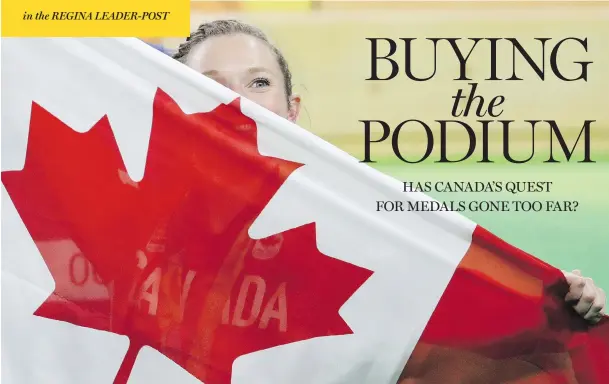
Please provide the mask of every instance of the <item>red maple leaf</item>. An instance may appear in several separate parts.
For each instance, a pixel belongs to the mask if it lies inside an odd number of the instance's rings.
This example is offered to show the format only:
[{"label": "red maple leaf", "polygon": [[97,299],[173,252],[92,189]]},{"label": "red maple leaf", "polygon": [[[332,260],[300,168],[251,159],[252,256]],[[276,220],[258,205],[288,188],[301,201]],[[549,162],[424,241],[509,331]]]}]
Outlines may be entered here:
[{"label": "red maple leaf", "polygon": [[76,132],[33,102],[26,160],[23,171],[2,172],[2,181],[56,281],[55,290],[34,314],[39,316],[129,336],[129,348],[114,383],[126,383],[139,350],[145,345],[155,348],[207,384],[230,384],[232,363],[239,356],[275,346],[317,337],[353,333],[337,313],[341,305],[372,275],[370,271],[321,254],[317,248],[314,223],[256,241],[248,237],[248,229],[287,177],[302,164],[259,155],[256,123],[241,113],[239,99],[208,112],[186,115],[168,95],[158,89],[153,105],[153,121],[144,178],[136,183],[128,175],[106,116],[85,134]]}]

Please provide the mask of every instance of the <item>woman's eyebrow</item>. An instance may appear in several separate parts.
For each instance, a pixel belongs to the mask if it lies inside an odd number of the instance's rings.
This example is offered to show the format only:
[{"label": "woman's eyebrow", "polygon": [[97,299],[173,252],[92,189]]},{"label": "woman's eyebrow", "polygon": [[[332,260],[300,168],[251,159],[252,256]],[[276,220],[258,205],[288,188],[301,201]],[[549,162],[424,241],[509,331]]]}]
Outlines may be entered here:
[{"label": "woman's eyebrow", "polygon": [[249,74],[265,73],[273,73],[272,71],[264,67],[251,67],[247,70]]},{"label": "woman's eyebrow", "polygon": [[215,76],[213,75],[218,75],[218,71],[216,70],[210,70],[202,72],[202,74],[208,77]]},{"label": "woman's eyebrow", "polygon": [[[246,70],[248,74],[253,74],[266,73],[273,74],[273,71],[267,68],[263,67],[250,67]],[[220,75],[220,71],[216,70],[209,70],[202,72],[202,74],[208,77],[211,77]]]}]

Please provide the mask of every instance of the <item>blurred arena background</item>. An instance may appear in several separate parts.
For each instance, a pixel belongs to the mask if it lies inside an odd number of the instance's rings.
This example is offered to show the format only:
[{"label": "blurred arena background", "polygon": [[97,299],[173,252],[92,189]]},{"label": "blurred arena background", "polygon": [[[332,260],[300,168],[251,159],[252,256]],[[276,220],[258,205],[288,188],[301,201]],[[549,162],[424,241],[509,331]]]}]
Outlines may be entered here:
[{"label": "blurred arena background", "polygon": [[[536,160],[520,165],[506,163],[501,157],[502,136],[499,129],[488,137],[495,164],[477,164],[481,150],[476,150],[471,161],[457,164],[436,164],[437,150],[422,164],[406,164],[396,160],[391,151],[390,140],[372,147],[374,167],[401,180],[429,181],[550,181],[554,183],[550,193],[512,196],[505,194],[429,194],[441,200],[566,200],[579,202],[577,212],[465,212],[467,216],[517,246],[563,269],[579,268],[609,291],[609,102],[607,96],[609,78],[609,5],[601,2],[510,2],[484,1],[455,2],[313,1],[192,1],[191,30],[204,21],[223,18],[237,18],[262,28],[285,54],[294,76],[295,91],[302,95],[304,109],[298,124],[360,159],[363,159],[363,119],[382,119],[394,127],[403,120],[415,118],[426,122],[437,132],[434,120],[451,119],[452,97],[459,88],[467,88],[467,82],[453,82],[458,63],[449,48],[439,51],[437,74],[431,81],[416,83],[402,75],[390,81],[364,81],[370,74],[370,47],[366,37],[464,37],[517,37],[536,60],[542,60],[536,37],[551,37],[545,59],[556,42],[566,37],[588,38],[589,49],[585,54],[578,45],[565,45],[559,57],[561,69],[575,76],[577,71],[574,61],[592,60],[588,80],[569,83],[557,80],[550,72],[546,61],[547,78],[542,82],[521,57],[516,63],[521,82],[480,82],[478,90],[487,102],[495,95],[505,95],[503,119],[514,120],[515,134],[510,138],[511,152],[515,158],[527,158],[531,152],[531,129],[523,120],[555,119],[570,146],[575,142],[585,120],[595,120],[592,131],[592,149],[594,164],[562,163],[545,165],[550,141],[547,131],[539,128],[535,136]],[[412,158],[423,153],[425,142],[422,132],[410,131],[405,134],[400,148]],[[481,47],[472,54],[471,78],[482,80],[488,77],[488,50]],[[422,44],[413,67],[414,73],[429,74],[432,67],[433,52]],[[464,154],[467,137],[460,129],[449,133],[450,150],[454,158]],[[178,46],[182,38],[147,39],[169,52]],[[499,62],[510,75],[511,50],[499,52]],[[405,54],[399,48],[394,58],[399,61]],[[479,130],[474,118],[463,119]],[[581,158],[581,148],[574,157]]]}]

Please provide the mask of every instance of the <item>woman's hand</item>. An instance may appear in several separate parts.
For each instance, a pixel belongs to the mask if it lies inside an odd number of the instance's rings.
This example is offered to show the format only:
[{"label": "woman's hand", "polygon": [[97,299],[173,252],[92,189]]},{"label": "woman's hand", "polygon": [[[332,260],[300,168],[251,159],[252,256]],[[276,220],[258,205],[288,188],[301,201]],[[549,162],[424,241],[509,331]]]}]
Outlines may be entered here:
[{"label": "woman's hand", "polygon": [[583,277],[579,269],[572,272],[562,271],[570,287],[569,291],[565,298],[568,303],[572,305],[576,312],[591,323],[598,323],[604,315],[606,304],[606,294],[601,288],[596,286],[591,278]]}]

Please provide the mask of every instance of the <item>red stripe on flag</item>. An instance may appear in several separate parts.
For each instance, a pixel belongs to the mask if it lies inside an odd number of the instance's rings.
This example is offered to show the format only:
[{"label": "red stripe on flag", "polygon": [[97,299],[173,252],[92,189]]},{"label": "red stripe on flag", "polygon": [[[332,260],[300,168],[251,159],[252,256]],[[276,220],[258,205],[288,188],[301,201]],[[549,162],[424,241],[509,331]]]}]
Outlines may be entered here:
[{"label": "red stripe on flag", "polygon": [[457,269],[424,331],[399,380],[399,384],[430,383],[462,383],[466,384],[515,383],[539,384],[543,383],[596,384],[609,383],[609,320],[606,316],[597,326],[590,326],[565,303],[564,298],[568,290],[568,285],[561,271],[510,245],[481,227],[477,227],[473,234],[472,244]]}]

